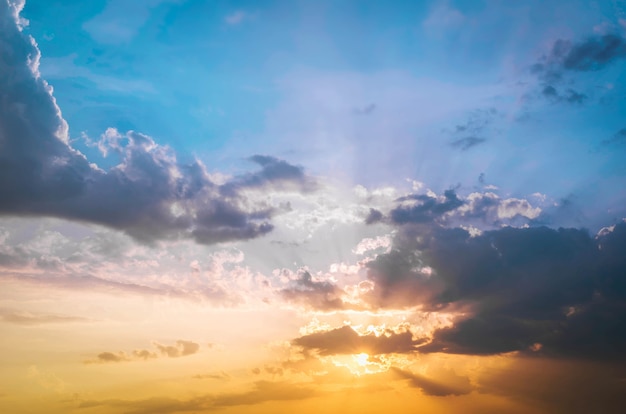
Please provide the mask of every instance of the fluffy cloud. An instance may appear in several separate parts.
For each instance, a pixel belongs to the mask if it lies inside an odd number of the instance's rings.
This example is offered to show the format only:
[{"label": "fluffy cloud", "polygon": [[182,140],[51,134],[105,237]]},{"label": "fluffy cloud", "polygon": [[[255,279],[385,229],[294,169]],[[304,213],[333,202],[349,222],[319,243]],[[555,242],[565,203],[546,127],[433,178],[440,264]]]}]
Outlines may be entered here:
[{"label": "fluffy cloud", "polygon": [[316,187],[300,168],[269,156],[255,156],[250,159],[261,167],[259,171],[236,177],[225,183],[216,183],[199,160],[185,165],[179,162],[172,150],[156,143],[151,137],[132,131],[123,134],[113,129],[108,129],[97,144],[104,154],[116,154],[120,163],[105,172],[93,164],[69,145],[68,128],[52,94],[52,88],[39,76],[38,67],[40,53],[34,40],[23,32],[18,16],[20,7],[1,1],[0,48],[2,55],[0,66],[0,87],[4,98],[0,104],[0,214],[52,216],[101,224],[123,231],[137,239],[147,242],[171,238],[191,238],[202,244],[249,239],[268,233],[273,227],[269,220],[277,209],[264,203],[251,203],[241,191],[253,189],[262,191],[266,188],[311,191]]}]

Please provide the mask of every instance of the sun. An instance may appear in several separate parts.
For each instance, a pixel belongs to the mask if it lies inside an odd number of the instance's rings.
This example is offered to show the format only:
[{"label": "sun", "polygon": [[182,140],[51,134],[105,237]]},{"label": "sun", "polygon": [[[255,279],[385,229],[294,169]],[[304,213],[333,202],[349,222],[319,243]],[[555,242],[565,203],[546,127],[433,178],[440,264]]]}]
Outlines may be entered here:
[{"label": "sun", "polygon": [[353,356],[359,366],[364,367],[369,364],[368,363],[369,355],[366,353],[360,353]]}]

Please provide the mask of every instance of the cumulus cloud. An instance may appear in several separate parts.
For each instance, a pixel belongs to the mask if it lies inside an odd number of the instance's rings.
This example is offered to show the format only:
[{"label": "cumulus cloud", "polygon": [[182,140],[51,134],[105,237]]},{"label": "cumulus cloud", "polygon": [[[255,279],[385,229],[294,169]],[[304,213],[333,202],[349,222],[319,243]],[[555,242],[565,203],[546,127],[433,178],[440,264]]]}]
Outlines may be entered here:
[{"label": "cumulus cloud", "polygon": [[[431,343],[420,348],[421,352],[438,352],[488,354],[516,351],[532,353],[593,358],[621,358],[619,349],[626,345],[624,330],[626,291],[626,261],[620,252],[626,245],[626,224],[620,223],[610,232],[594,238],[586,230],[536,228],[491,230],[473,237],[463,229],[428,229],[422,226],[403,229],[403,235],[395,240],[394,248],[388,255],[381,255],[369,265],[373,273],[369,276],[377,283],[374,291],[405,292],[412,282],[416,294],[415,303],[436,309],[463,309],[468,316],[458,319],[453,326],[438,330]],[[433,273],[427,283],[411,277],[411,268],[419,265],[432,267]]]},{"label": "cumulus cloud", "polygon": [[454,190],[446,190],[442,199],[429,195],[417,195],[415,194],[399,198],[397,202],[408,202],[393,209],[390,213],[390,219],[394,224],[417,223],[432,222],[436,220],[444,214],[459,207],[464,203],[459,198]]},{"label": "cumulus cloud", "polygon": [[115,153],[121,162],[106,172],[89,162],[85,156],[71,147],[68,138],[68,127],[52,94],[52,89],[37,71],[40,53],[34,40],[22,31],[16,8],[3,0],[0,4],[1,17],[0,50],[3,54],[0,69],[0,87],[5,97],[0,105],[0,215],[46,215],[101,224],[120,230],[143,242],[172,238],[191,238],[202,244],[249,239],[269,233],[273,227],[270,220],[276,209],[263,203],[253,203],[240,191],[252,189],[261,190],[266,188],[311,191],[315,188],[314,182],[306,176],[301,168],[269,156],[255,156],[250,159],[261,167],[260,171],[233,178],[231,182],[221,183],[214,181],[199,160],[186,164],[180,163],[172,150],[155,142],[151,137],[134,131],[122,133],[114,129],[107,130],[97,144],[103,154]]},{"label": "cumulus cloud", "polygon": [[[302,275],[294,281],[297,286],[282,292],[291,300],[319,310],[354,309],[418,309],[424,312],[444,312],[455,317],[452,324],[436,329],[426,344],[407,339],[398,349],[407,352],[489,355],[516,351],[526,355],[594,359],[623,359],[622,349],[626,346],[626,260],[623,253],[626,248],[626,223],[622,222],[607,228],[594,237],[585,229],[534,227],[522,228],[506,227],[474,233],[462,228],[447,228],[433,223],[405,222],[400,225],[389,251],[361,265],[363,269],[358,287],[367,283],[367,289],[354,289],[355,298],[348,299],[349,288],[330,278],[315,280],[310,276]],[[293,343],[323,354],[337,353],[382,352],[391,340],[400,337],[391,335],[384,339],[359,335],[348,327],[305,335]],[[523,207],[515,200],[509,207],[513,211]]]}]

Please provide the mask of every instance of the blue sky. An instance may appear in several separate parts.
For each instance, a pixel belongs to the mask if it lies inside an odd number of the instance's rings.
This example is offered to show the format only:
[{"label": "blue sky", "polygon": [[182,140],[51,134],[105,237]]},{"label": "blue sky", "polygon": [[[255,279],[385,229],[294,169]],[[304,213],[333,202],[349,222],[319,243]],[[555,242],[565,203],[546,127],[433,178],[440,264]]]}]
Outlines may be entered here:
[{"label": "blue sky", "polygon": [[[603,145],[623,127],[623,61],[618,57],[596,69],[565,71],[557,87],[565,97],[570,90],[585,96],[579,103],[541,93],[548,84],[530,69],[561,39],[577,43],[609,33],[623,34],[624,10],[620,2],[530,2],[522,3],[456,2],[255,2],[141,1],[128,5],[124,2],[60,3],[51,9],[50,2],[29,1],[23,13],[42,51],[41,73],[53,86],[76,147],[103,165],[110,165],[80,139],[83,132],[95,140],[108,127],[142,132],[175,149],[179,157],[200,157],[210,168],[232,171],[249,167],[240,160],[254,153],[270,154],[295,162],[322,176],[340,175],[353,184],[398,185],[406,178],[421,180],[438,191],[459,185],[469,192],[481,173],[486,181],[517,197],[542,192],[558,200],[579,198],[592,203],[594,209],[615,210],[621,203],[612,191],[623,179],[623,145]],[[620,218],[618,213],[595,219],[597,213],[580,206],[596,228],[601,220]],[[465,149],[463,138],[477,137],[476,145]],[[473,130],[460,130],[471,123]]]},{"label": "blue sky", "polygon": [[610,414],[624,405],[626,263],[626,1],[384,1],[0,0],[0,284],[0,331],[0,361],[10,367],[0,375],[0,407],[18,414],[46,406],[49,412],[206,412],[235,410],[294,412],[342,406],[343,387],[353,386],[359,402],[348,406],[359,414],[394,401],[396,411],[421,405],[425,412],[589,412],[599,406]]}]

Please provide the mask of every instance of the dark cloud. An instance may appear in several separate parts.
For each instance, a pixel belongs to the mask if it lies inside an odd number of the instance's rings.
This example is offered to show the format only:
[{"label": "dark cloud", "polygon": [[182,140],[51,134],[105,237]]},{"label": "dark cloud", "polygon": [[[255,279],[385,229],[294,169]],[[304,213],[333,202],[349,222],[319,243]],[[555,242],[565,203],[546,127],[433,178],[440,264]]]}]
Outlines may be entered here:
[{"label": "dark cloud", "polygon": [[270,232],[274,226],[269,222],[276,209],[266,205],[254,205],[239,191],[248,188],[308,191],[315,189],[315,183],[303,173],[303,169],[269,156],[255,156],[250,159],[261,167],[260,171],[237,177],[223,184],[216,183],[199,160],[185,165],[179,162],[172,150],[157,144],[148,136],[132,131],[122,134],[113,129],[107,130],[96,144],[104,155],[113,154],[121,161],[106,172],[92,164],[69,144],[67,126],[52,95],[52,89],[38,74],[39,51],[34,41],[19,28],[17,16],[9,11],[8,2],[0,2],[0,87],[4,98],[0,104],[0,215],[43,215],[96,223],[121,230],[144,243],[167,238],[191,238],[200,243],[207,244],[254,238]]},{"label": "dark cloud", "polygon": [[318,281],[314,279],[308,271],[303,271],[296,280],[292,281],[290,286],[280,291],[281,296],[289,302],[301,304],[323,310],[334,310],[343,308],[344,304],[341,298],[343,291],[334,284],[328,281]]},{"label": "dark cloud", "polygon": [[373,208],[370,208],[369,214],[366,218],[365,223],[368,224],[373,224],[382,221],[384,217],[382,213],[378,210]]},{"label": "dark cloud", "polygon": [[230,195],[244,188],[256,188],[269,187],[275,189],[287,190],[291,189],[306,192],[314,191],[317,187],[317,183],[310,177],[305,174],[302,167],[292,165],[283,160],[278,159],[274,157],[265,155],[254,155],[248,159],[261,167],[261,171],[241,176],[222,186],[221,192]]},{"label": "dark cloud", "polygon": [[427,195],[411,195],[400,198],[396,201],[401,202],[412,201],[411,205],[405,206],[401,205],[390,211],[390,218],[392,222],[396,224],[417,223],[433,222],[439,218],[444,214],[450,211],[454,210],[463,205],[463,201],[459,199],[454,190],[446,190],[444,193],[444,201],[439,200],[435,197]]},{"label": "dark cloud", "polygon": [[85,361],[86,364],[101,363],[111,363],[126,362],[158,358],[160,355],[165,357],[174,358],[182,357],[195,354],[199,351],[200,345],[194,342],[183,340],[177,340],[175,344],[170,346],[154,342],[153,344],[158,352],[145,349],[134,350],[128,353],[122,351],[115,353],[107,351],[99,354],[92,360]]},{"label": "dark cloud", "polygon": [[374,355],[394,353],[407,353],[414,352],[417,346],[423,342],[414,340],[411,332],[407,330],[403,332],[397,333],[389,330],[382,335],[378,336],[373,334],[364,335],[360,335],[349,326],[343,326],[343,327],[328,331],[314,333],[297,338],[292,341],[292,344],[302,347],[306,351],[315,351],[322,355],[351,354],[366,353],[370,355]]},{"label": "dark cloud", "polygon": [[496,108],[489,108],[487,109],[476,109],[470,113],[466,122],[461,124],[457,124],[452,131],[447,131],[455,138],[448,144],[453,148],[464,151],[481,144],[488,140],[482,137],[492,129],[492,125],[498,115]]},{"label": "dark cloud", "polygon": [[581,41],[557,40],[553,45],[550,52],[540,58],[538,62],[532,65],[530,70],[542,83],[541,95],[555,102],[581,104],[588,100],[588,96],[582,92],[567,87],[564,93],[558,91],[557,84],[572,83],[568,75],[578,72],[588,72],[601,70],[617,61],[626,57],[626,40],[623,36],[613,33],[599,35],[593,35]]},{"label": "dark cloud", "polygon": [[576,71],[583,72],[600,70],[617,60],[626,57],[626,40],[620,35],[611,33],[592,36],[579,42],[559,39],[553,44],[552,49],[530,68],[532,72],[547,81],[560,81],[565,71]]},{"label": "dark cloud", "polygon": [[487,139],[474,136],[470,136],[458,139],[451,142],[450,144],[453,148],[457,148],[463,151],[465,151],[482,143],[486,142]]},{"label": "dark cloud", "polygon": [[573,43],[566,41],[559,40],[554,45],[551,58],[560,62],[565,69],[579,71],[591,71],[600,70],[617,59],[626,57],[626,41],[623,37],[616,34],[605,34],[600,36],[590,37],[579,43]]},{"label": "dark cloud", "polygon": [[606,147],[618,148],[622,148],[626,147],[626,128],[623,128],[617,132],[610,138],[606,139],[601,142],[601,146]]},{"label": "dark cloud", "polygon": [[575,104],[582,104],[588,99],[587,95],[576,91],[570,88],[567,89],[564,94],[560,94],[557,90],[553,85],[546,85],[542,91],[543,96],[555,102],[565,102]]},{"label": "dark cloud", "polygon": [[475,380],[478,385],[477,392],[512,397],[535,408],[528,412],[583,414],[592,412],[621,414],[626,403],[625,365],[606,362],[524,357],[509,360],[509,363],[498,366],[493,366]]},{"label": "dark cloud", "polygon": [[[402,309],[418,307],[426,311],[461,312],[464,316],[457,318],[452,326],[438,329],[428,344],[421,344],[407,337],[406,346],[392,351],[377,343],[375,337],[362,337],[348,327],[310,335],[297,339],[293,343],[323,354],[369,352],[438,352],[485,355],[516,351],[528,355],[602,360],[624,359],[621,349],[626,348],[626,255],[626,221],[605,229],[594,237],[587,230],[571,228],[552,229],[545,227],[518,228],[508,227],[472,234],[461,228],[443,228],[433,222],[402,221],[390,251],[365,264],[368,287],[359,291],[360,308],[381,309]],[[356,305],[341,302],[342,289],[329,281],[315,281],[304,275],[297,282],[303,286],[286,293],[309,307],[326,310],[349,308]]]},{"label": "dark cloud", "polygon": [[477,109],[469,113],[467,121],[461,124],[457,124],[452,132],[462,134],[470,134],[475,135],[483,133],[494,121],[498,113],[498,111],[494,108],[488,108],[486,109]]},{"label": "dark cloud", "polygon": [[410,386],[421,389],[424,394],[434,396],[464,395],[472,391],[472,387],[468,378],[459,376],[451,372],[447,373],[443,378],[434,379],[428,377],[395,367],[391,367],[392,372],[401,378],[408,380]]},{"label": "dark cloud", "polygon": [[[600,359],[625,358],[620,350],[626,348],[626,255],[626,223],[621,223],[595,238],[583,229],[507,228],[485,232],[473,237],[464,230],[411,225],[402,229],[391,252],[380,255],[368,265],[368,278],[375,283],[375,288],[364,297],[376,306],[386,307],[418,305],[428,309],[461,309],[469,316],[456,320],[453,326],[436,331],[433,342],[419,348],[420,352],[441,352],[475,354],[490,354],[517,351],[534,354]],[[430,267],[433,272],[422,273],[424,266]]]}]

